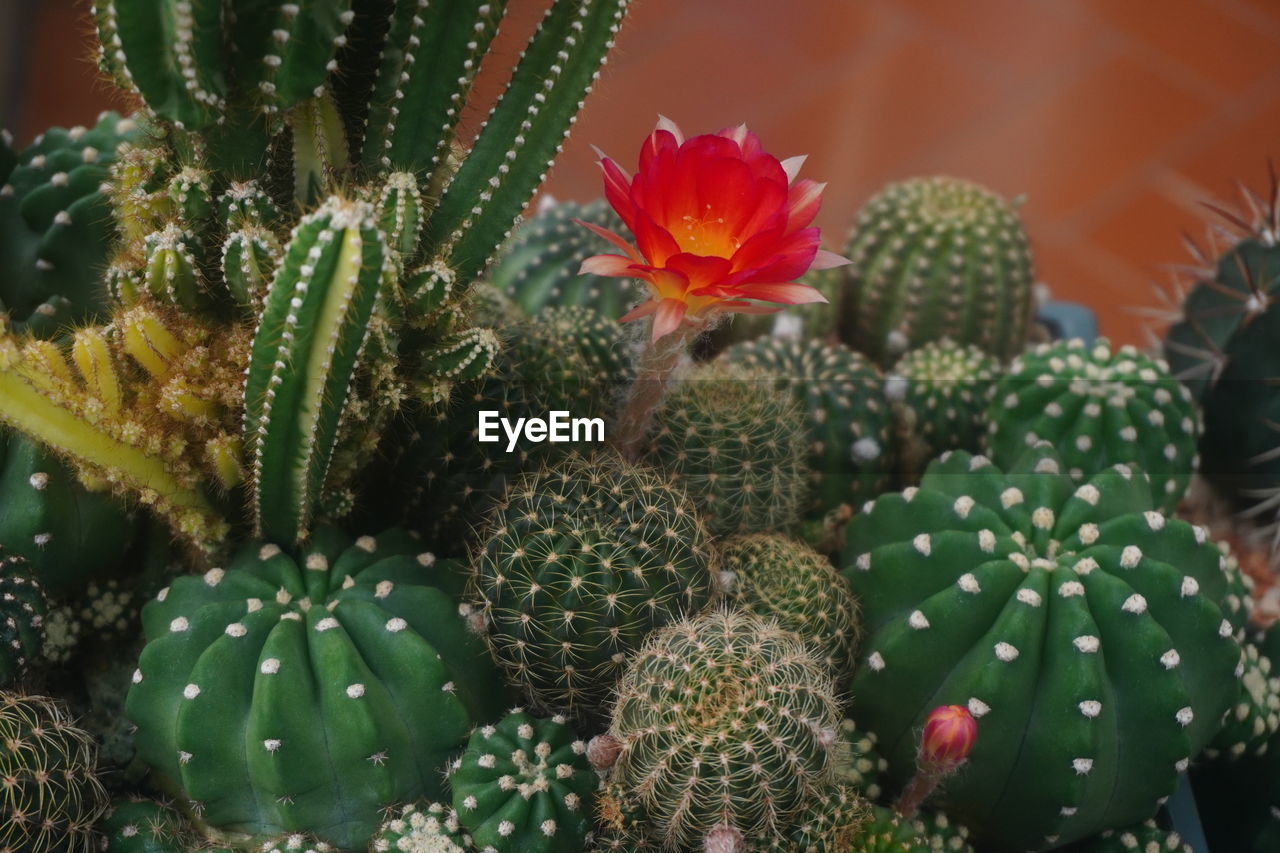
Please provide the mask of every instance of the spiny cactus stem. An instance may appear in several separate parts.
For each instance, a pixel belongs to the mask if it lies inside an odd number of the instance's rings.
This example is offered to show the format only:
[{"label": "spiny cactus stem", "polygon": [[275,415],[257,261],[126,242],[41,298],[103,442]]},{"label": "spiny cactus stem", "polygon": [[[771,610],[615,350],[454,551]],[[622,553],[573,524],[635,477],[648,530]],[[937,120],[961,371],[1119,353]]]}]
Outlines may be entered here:
[{"label": "spiny cactus stem", "polygon": [[688,346],[704,328],[700,326],[682,325],[678,330],[647,344],[639,359],[635,380],[628,392],[627,402],[614,430],[612,444],[624,458],[634,461],[639,457],[643,443],[667,388]]}]

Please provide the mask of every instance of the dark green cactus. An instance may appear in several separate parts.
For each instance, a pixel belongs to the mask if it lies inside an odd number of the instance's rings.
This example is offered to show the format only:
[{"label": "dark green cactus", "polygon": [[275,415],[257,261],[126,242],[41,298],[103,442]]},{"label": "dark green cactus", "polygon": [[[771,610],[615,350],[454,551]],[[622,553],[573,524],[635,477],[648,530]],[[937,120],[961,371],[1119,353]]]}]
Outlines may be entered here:
[{"label": "dark green cactus", "polygon": [[402,807],[396,814],[381,825],[371,842],[369,848],[370,853],[467,853],[473,849],[471,840],[459,822],[455,811],[441,804],[433,802],[421,806],[413,804]]},{"label": "dark green cactus", "polygon": [[100,853],[186,853],[195,846],[180,815],[160,802],[134,796],[114,801],[95,829],[104,837],[99,846]]},{"label": "dark green cactus", "polygon": [[834,677],[841,682],[850,674],[860,631],[857,603],[848,585],[826,558],[804,545],[781,536],[765,534],[749,534],[726,539],[718,545],[721,586],[736,605],[766,619],[775,619],[782,628],[796,632],[809,645]]},{"label": "dark green cactus", "polygon": [[994,393],[1001,366],[996,359],[973,345],[960,346],[945,338],[909,352],[895,364],[886,381],[886,395],[892,402],[897,419],[903,466],[909,477],[917,478],[931,460],[947,450],[963,450],[976,453],[984,448],[987,429],[987,409]]},{"label": "dark green cactus", "polygon": [[1179,775],[1216,734],[1232,701],[1240,652],[1225,600],[1230,593],[1229,563],[1204,530],[1156,512],[1149,478],[1128,465],[1117,465],[1078,485],[1049,444],[1042,441],[1005,474],[985,458],[957,451],[930,465],[919,487],[883,497],[849,523],[843,569],[862,605],[867,636],[852,687],[854,717],[879,736],[894,781],[901,785],[914,766],[917,732],[930,710],[940,704],[964,704],[978,720],[979,736],[964,770],[943,782],[949,812],[996,845],[1044,849],[1150,817],[1174,788]]},{"label": "dark green cactus", "polygon": [[1109,830],[1072,848],[1072,853],[1195,853],[1194,848],[1181,837],[1177,832],[1159,827],[1154,821],[1149,820],[1140,824],[1123,829]]},{"label": "dark green cactus", "polygon": [[455,813],[478,849],[527,853],[580,853],[592,824],[591,820],[599,781],[586,756],[586,744],[569,728],[563,716],[539,720],[518,709],[494,723],[474,730],[465,752],[453,763],[449,779]]},{"label": "dark green cactus", "polygon": [[178,579],[142,612],[147,641],[126,703],[140,756],[166,784],[198,804],[203,822],[235,838],[308,831],[344,849],[364,845],[377,827],[378,808],[443,793],[442,767],[463,744],[472,724],[495,715],[504,702],[498,675],[459,614],[457,602],[432,584],[432,561],[407,534],[394,532],[352,540],[332,529],[320,527],[296,559],[270,544],[248,545],[228,567]]},{"label": "dark green cactus", "polygon": [[584,306],[594,309],[607,319],[616,320],[644,298],[644,288],[637,281],[577,274],[582,261],[594,255],[616,251],[613,244],[573,220],[581,220],[618,233],[625,233],[625,227],[606,200],[600,199],[587,204],[571,202],[552,203],[515,229],[486,273],[487,280],[516,302],[528,315],[535,315],[550,306]]},{"label": "dark green cactus", "polygon": [[654,843],[671,849],[698,846],[714,831],[728,829],[762,844],[785,838],[792,822],[830,777],[829,753],[835,742],[838,710],[833,683],[823,666],[796,635],[752,614],[721,609],[655,631],[631,662],[618,690],[608,735],[621,746],[609,780],[639,802]]},{"label": "dark green cactus", "polygon": [[69,714],[60,703],[47,697],[0,691],[0,810],[0,849],[24,853],[90,853],[97,847],[93,826],[108,806],[108,797],[96,771],[96,754],[90,737],[72,724]]},{"label": "dark green cactus", "polygon": [[862,503],[883,491],[889,485],[896,461],[893,415],[883,390],[883,377],[878,368],[865,357],[838,343],[762,338],[730,348],[724,356],[732,362],[767,370],[777,377],[778,387],[787,388],[804,407],[811,495],[805,517],[816,519],[843,506],[860,507]]},{"label": "dark green cactus", "polygon": [[587,716],[601,713],[630,655],[654,629],[701,610],[714,591],[708,536],[687,496],[651,470],[632,466],[609,454],[592,458],[573,456],[540,472],[521,476],[489,518],[474,566],[473,597],[478,603],[492,654],[513,682],[527,691],[538,706]]},{"label": "dark green cactus", "polygon": [[1078,339],[1039,346],[1015,360],[997,385],[988,413],[990,457],[999,465],[1010,466],[1034,443],[1045,439],[1056,446],[1071,478],[1081,483],[1114,463],[1136,463],[1151,478],[1158,509],[1171,513],[1185,492],[1197,464],[1196,444],[1199,433],[1199,418],[1189,392],[1171,375],[1163,361],[1152,360],[1129,345],[1113,350],[1104,338],[1087,347]]},{"label": "dark green cactus", "polygon": [[1214,758],[1221,754],[1235,759],[1245,754],[1266,751],[1272,738],[1280,728],[1280,678],[1272,674],[1272,661],[1251,642],[1242,644],[1240,664],[1238,670],[1239,684],[1235,702],[1227,714],[1223,726],[1205,752],[1207,757]]},{"label": "dark green cactus", "polygon": [[841,340],[886,366],[913,347],[947,336],[961,344],[974,344],[1006,361],[1022,350],[1029,332],[1032,309],[1032,260],[1027,238],[1013,205],[978,185],[952,178],[936,177],[911,179],[885,188],[862,208],[843,253],[853,262],[845,268],[846,285],[839,307]]},{"label": "dark green cactus", "polygon": [[849,853],[953,853],[973,853],[973,848],[967,841],[967,832],[961,827],[953,826],[944,815],[927,813],[911,819],[905,818],[890,809],[877,805],[870,805],[870,814],[859,835],[850,846],[843,848]]},{"label": "dark green cactus", "polygon": [[883,792],[882,780],[888,768],[888,763],[875,747],[878,739],[874,733],[860,730],[854,720],[845,718],[840,724],[837,744],[832,759],[836,780],[848,785],[870,800],[879,801]]},{"label": "dark green cactus", "polygon": [[0,688],[7,687],[25,673],[30,664],[39,658],[44,640],[44,620],[49,607],[43,590],[31,571],[28,561],[21,557],[0,551]]},{"label": "dark green cactus", "polygon": [[808,483],[803,411],[789,393],[776,387],[773,375],[763,370],[744,368],[718,361],[689,374],[669,390],[654,419],[654,433],[647,459],[676,480],[694,499],[710,531],[716,536],[740,532],[785,531],[799,522]]}]

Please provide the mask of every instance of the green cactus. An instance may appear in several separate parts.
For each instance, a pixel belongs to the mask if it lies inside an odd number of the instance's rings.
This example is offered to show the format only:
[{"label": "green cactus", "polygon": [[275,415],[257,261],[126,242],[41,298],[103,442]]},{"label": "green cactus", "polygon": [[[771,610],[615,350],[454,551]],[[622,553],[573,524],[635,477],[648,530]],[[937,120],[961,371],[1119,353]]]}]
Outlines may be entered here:
[{"label": "green cactus", "polygon": [[1123,829],[1108,830],[1071,849],[1073,853],[1195,853],[1194,848],[1183,840],[1179,833],[1161,828],[1153,821],[1149,820],[1140,824]]},{"label": "green cactus", "polygon": [[967,832],[961,827],[954,827],[942,813],[921,815],[917,818],[907,819],[887,808],[871,804],[869,817],[857,839],[845,849],[849,853],[953,853],[973,853],[973,848],[967,841]]},{"label": "green cactus", "polygon": [[883,391],[883,378],[878,368],[861,355],[838,343],[763,338],[729,348],[724,357],[735,363],[767,370],[776,376],[779,388],[787,388],[804,407],[811,497],[805,517],[816,520],[843,506],[859,506],[888,487],[896,460],[892,411]]},{"label": "green cactus", "polygon": [[114,800],[95,829],[105,837],[99,847],[100,853],[187,853],[194,846],[180,816],[169,807],[159,802],[135,796]]},{"label": "green cactus", "polygon": [[53,698],[0,691],[0,780],[0,849],[23,853],[89,853],[95,849],[94,825],[108,806],[108,797],[96,773],[96,757],[91,738],[73,725],[64,707]]},{"label": "green cactus", "polygon": [[756,845],[753,849],[764,851],[787,851],[791,853],[846,853],[861,833],[869,812],[869,804],[858,797],[855,791],[843,785],[833,785],[817,790],[792,821],[789,836],[784,840],[764,845]]},{"label": "green cactus", "polygon": [[843,253],[853,262],[845,268],[846,286],[838,309],[840,339],[886,366],[910,349],[946,336],[961,344],[974,344],[1006,361],[1021,351],[1028,337],[1032,311],[1032,262],[1028,241],[1013,205],[979,185],[948,177],[915,178],[887,186],[860,211]]},{"label": "green cactus", "polygon": [[721,585],[736,605],[766,619],[776,619],[780,627],[797,633],[812,649],[834,677],[841,682],[850,674],[859,637],[858,606],[848,585],[826,558],[804,545],[781,536],[766,534],[750,534],[729,538],[718,544]]},{"label": "green cactus", "polygon": [[479,849],[494,851],[578,853],[583,849],[591,823],[598,778],[586,758],[586,743],[576,737],[562,716],[539,720],[518,709],[492,725],[484,725],[473,732],[465,752],[454,762],[449,779],[455,813]]},{"label": "green cactus", "polygon": [[1280,435],[1275,426],[1280,420],[1280,399],[1275,378],[1280,377],[1280,358],[1274,345],[1280,324],[1280,188],[1273,170],[1269,192],[1261,202],[1251,193],[1245,196],[1253,215],[1226,213],[1231,231],[1223,231],[1233,244],[1217,258],[1200,255],[1195,283],[1182,301],[1180,317],[1167,329],[1163,350],[1173,372],[1188,385],[1204,412],[1204,430],[1200,444],[1201,472],[1234,499],[1268,521],[1274,516],[1280,487]]},{"label": "green cactus", "polygon": [[7,311],[15,324],[49,338],[70,324],[103,315],[106,308],[99,280],[113,234],[108,201],[101,189],[119,147],[137,135],[137,123],[109,111],[100,115],[94,128],[50,128],[31,145],[15,155],[11,170],[0,176],[0,268],[6,272],[0,281],[0,312]]},{"label": "green cactus", "polygon": [[635,281],[577,274],[582,261],[593,255],[615,251],[616,247],[607,240],[574,221],[579,220],[619,233],[625,233],[625,227],[610,205],[602,198],[586,204],[572,202],[552,203],[515,229],[486,273],[487,280],[516,302],[527,315],[534,316],[551,306],[585,306],[593,309],[609,320],[616,320],[644,298],[644,288]]},{"label": "green cactus", "polygon": [[1170,513],[1184,494],[1197,465],[1196,444],[1199,433],[1199,418],[1189,392],[1171,375],[1163,361],[1153,361],[1129,345],[1113,350],[1104,338],[1089,347],[1079,339],[1040,346],[1016,359],[997,385],[988,411],[990,456],[997,465],[1010,466],[1037,440],[1049,441],[1057,447],[1071,479],[1081,483],[1112,464],[1135,463],[1151,477],[1159,509]]},{"label": "green cactus", "polygon": [[798,403],[784,390],[776,389],[774,377],[766,371],[716,362],[687,375],[669,391],[655,417],[652,447],[646,459],[675,479],[693,498],[714,536],[742,532],[785,531],[798,523],[807,487],[806,448],[804,440],[804,415]]},{"label": "green cactus", "polygon": [[878,738],[874,733],[860,730],[852,719],[845,718],[839,725],[837,744],[832,759],[835,778],[857,791],[868,800],[879,801],[883,792],[882,781],[887,772],[888,764],[876,747]]},{"label": "green cactus", "polygon": [[24,674],[30,664],[39,658],[44,640],[44,621],[48,608],[48,603],[41,585],[35,578],[28,561],[22,557],[0,551],[0,688],[7,687]]},{"label": "green cactus", "polygon": [[761,843],[785,837],[791,822],[831,775],[827,755],[835,742],[838,708],[830,675],[796,635],[751,614],[721,610],[685,620],[654,632],[631,662],[619,687],[608,734],[621,745],[610,781],[639,801],[654,842],[669,848],[698,846],[713,831],[726,827]]},{"label": "green cactus", "polygon": [[947,450],[963,450],[976,453],[984,448],[987,429],[987,412],[1001,368],[997,360],[974,345],[960,346],[944,338],[909,352],[895,364],[886,382],[886,395],[892,402],[897,419],[903,466],[910,478],[917,479],[929,462]]},{"label": "green cactus", "polygon": [[918,488],[882,497],[848,525],[843,569],[862,605],[867,637],[852,688],[854,718],[879,736],[894,782],[901,784],[914,765],[917,731],[932,707],[945,703],[965,705],[978,720],[979,736],[965,769],[943,783],[949,812],[996,845],[1041,850],[1150,817],[1174,788],[1178,776],[1215,735],[1232,700],[1240,652],[1225,600],[1230,593],[1229,563],[1203,530],[1156,512],[1149,478],[1127,465],[1117,465],[1077,485],[1051,446],[1042,441],[1005,473],[983,457],[955,451],[931,465]]},{"label": "green cactus", "polygon": [[178,579],[142,611],[147,640],[127,701],[139,755],[167,786],[200,805],[201,820],[232,837],[308,831],[341,848],[363,845],[375,830],[378,807],[443,793],[442,766],[462,745],[473,723],[497,713],[504,703],[499,677],[458,613],[457,602],[432,584],[432,560],[408,535],[394,531],[354,540],[330,528],[317,528],[306,549],[293,558],[271,544],[248,545],[228,567]]},{"label": "green cactus", "polygon": [[369,853],[466,853],[473,849],[471,840],[459,822],[455,811],[441,804],[432,802],[423,806],[412,804],[403,807],[380,827],[370,843]]},{"label": "green cactus", "polygon": [[337,853],[334,846],[319,840],[313,836],[305,833],[289,833],[267,840],[256,847],[257,853]]},{"label": "green cactus", "polygon": [[1235,702],[1228,713],[1223,726],[1205,751],[1206,757],[1215,758],[1221,754],[1235,759],[1247,753],[1257,753],[1266,751],[1272,738],[1280,728],[1280,678],[1272,674],[1272,662],[1252,642],[1242,644],[1240,664],[1238,668],[1239,685]]},{"label": "green cactus", "polygon": [[602,713],[628,658],[651,631],[701,609],[713,594],[709,537],[685,494],[651,470],[632,466],[609,454],[590,458],[572,456],[554,466],[518,479],[488,520],[474,566],[472,598],[479,603],[491,652],[510,680],[527,691],[537,707],[586,716]]}]

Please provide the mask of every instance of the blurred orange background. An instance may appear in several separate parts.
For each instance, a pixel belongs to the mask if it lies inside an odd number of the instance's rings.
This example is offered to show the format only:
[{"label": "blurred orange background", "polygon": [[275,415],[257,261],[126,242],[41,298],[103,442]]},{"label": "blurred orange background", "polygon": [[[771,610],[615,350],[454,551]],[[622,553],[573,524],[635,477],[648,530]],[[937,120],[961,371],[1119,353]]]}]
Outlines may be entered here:
[{"label": "blurred orange background", "polygon": [[[810,155],[802,174],[829,183],[819,223],[836,249],[862,203],[885,182],[919,174],[948,173],[978,181],[1008,196],[1024,196],[1023,214],[1036,252],[1038,276],[1057,298],[1083,301],[1098,313],[1103,333],[1116,341],[1143,343],[1143,320],[1128,309],[1159,304],[1152,286],[1170,283],[1169,265],[1189,261],[1181,234],[1202,235],[1211,216],[1202,201],[1238,201],[1237,181],[1263,190],[1269,157],[1280,159],[1280,3],[1275,0],[873,0],[635,0],[617,46],[545,189],[559,198],[586,200],[601,194],[593,144],[629,167],[660,112],[694,135],[745,121],[777,156]],[[20,143],[48,125],[87,123],[113,99],[90,62],[88,0],[41,0],[36,9],[14,129]],[[501,59],[514,60],[525,27],[540,14],[546,0],[511,0],[513,31],[496,45]]]}]

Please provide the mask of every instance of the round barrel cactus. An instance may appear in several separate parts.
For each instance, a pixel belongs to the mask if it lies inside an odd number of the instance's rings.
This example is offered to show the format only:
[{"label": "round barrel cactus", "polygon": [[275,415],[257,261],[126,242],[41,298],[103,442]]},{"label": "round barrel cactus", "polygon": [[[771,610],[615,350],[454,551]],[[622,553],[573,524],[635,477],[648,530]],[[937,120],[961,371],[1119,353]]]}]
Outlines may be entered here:
[{"label": "round barrel cactus", "polygon": [[518,709],[492,724],[474,730],[466,750],[453,765],[449,779],[455,812],[479,849],[507,853],[580,853],[590,828],[598,779],[586,757],[586,744],[569,728],[563,716],[539,720]]},{"label": "round barrel cactus", "polygon": [[721,584],[738,606],[767,619],[776,619],[782,628],[793,631],[809,644],[833,676],[842,679],[850,672],[860,632],[857,603],[848,584],[827,559],[804,544],[771,534],[751,534],[727,538],[719,546]]},{"label": "round barrel cactus", "polygon": [[411,804],[403,807],[380,827],[370,843],[369,853],[459,853],[467,853],[473,849],[470,838],[460,824],[454,811],[438,802],[423,805]]},{"label": "round barrel cactus", "polygon": [[854,718],[878,735],[894,782],[901,785],[914,766],[917,733],[930,709],[941,703],[965,705],[977,720],[979,735],[965,769],[942,783],[950,813],[993,844],[1016,849],[1044,849],[1149,818],[1175,787],[1178,776],[1216,734],[1235,694],[1239,633],[1227,613],[1229,563],[1204,530],[1156,511],[1149,477],[1129,465],[1116,465],[1077,485],[1052,447],[1042,441],[1005,473],[984,457],[956,451],[931,465],[918,487],[881,498],[848,525],[843,571],[860,599],[867,634],[852,687]]},{"label": "round barrel cactus", "polygon": [[913,179],[889,185],[867,203],[858,216],[843,253],[852,261],[846,270],[846,287],[839,306],[841,340],[887,366],[908,350],[945,336],[961,344],[973,344],[1007,361],[1022,349],[1029,334],[1032,310],[1032,260],[1027,238],[1013,205],[983,187],[961,180],[942,176]]},{"label": "round barrel cactus", "polygon": [[444,794],[443,770],[476,722],[495,716],[504,703],[499,680],[479,638],[470,633],[454,599],[432,583],[436,562],[407,534],[395,531],[355,539],[323,526],[295,556],[271,544],[249,544],[227,567],[177,579],[142,611],[147,640],[126,703],[139,754],[164,784],[199,806],[202,821],[229,837],[263,837],[281,833],[308,833],[341,848],[364,846],[377,828],[380,807]]},{"label": "round barrel cactus", "polygon": [[724,356],[732,362],[768,371],[804,407],[805,435],[808,445],[808,469],[811,488],[805,516],[814,520],[843,505],[858,506],[883,491],[890,483],[895,463],[893,413],[884,394],[883,375],[874,363],[842,344],[819,341],[763,338],[731,347]]},{"label": "round barrel cactus", "polygon": [[95,829],[104,837],[99,847],[100,853],[186,853],[193,845],[190,839],[184,836],[184,828],[181,817],[168,807],[158,802],[137,797],[128,797],[113,801],[108,811]]},{"label": "round barrel cactus", "polygon": [[682,379],[667,395],[654,419],[654,434],[648,459],[684,487],[696,503],[713,535],[741,532],[785,530],[797,524],[808,484],[802,410],[787,392],[774,387],[773,377],[766,372],[715,362]]},{"label": "round barrel cactus", "polygon": [[735,611],[715,611],[657,630],[633,659],[619,687],[608,734],[621,745],[609,781],[639,802],[648,832],[656,843],[670,848],[700,846],[710,834],[728,828],[759,844],[785,838],[794,819],[830,778],[829,755],[839,717],[833,682],[823,666],[795,634],[757,616]]},{"label": "round barrel cactus", "polygon": [[23,674],[31,663],[39,657],[44,639],[43,623],[48,609],[48,604],[41,586],[31,574],[28,562],[20,556],[4,554],[0,549],[0,688],[6,687]]},{"label": "round barrel cactus", "polygon": [[70,716],[60,703],[47,697],[0,691],[0,849],[17,853],[90,853],[96,849],[95,824],[109,806],[106,791],[96,773],[96,754],[91,737],[71,724]]},{"label": "round barrel cactus", "polygon": [[1129,345],[1114,350],[1104,338],[1087,347],[1081,339],[1042,345],[1015,360],[997,385],[988,413],[990,456],[997,465],[1010,466],[1035,442],[1045,440],[1057,446],[1068,474],[1080,483],[1112,464],[1135,463],[1151,478],[1158,509],[1171,512],[1184,494],[1197,465],[1198,416],[1188,390],[1171,375],[1165,362],[1150,359]]},{"label": "round barrel cactus", "polygon": [[474,566],[473,597],[480,604],[491,652],[509,678],[529,693],[539,707],[588,715],[601,713],[631,654],[651,631],[700,610],[710,599],[713,587],[708,535],[687,496],[651,470],[630,465],[610,454],[587,458],[573,456],[556,465],[518,479],[488,521]]}]

